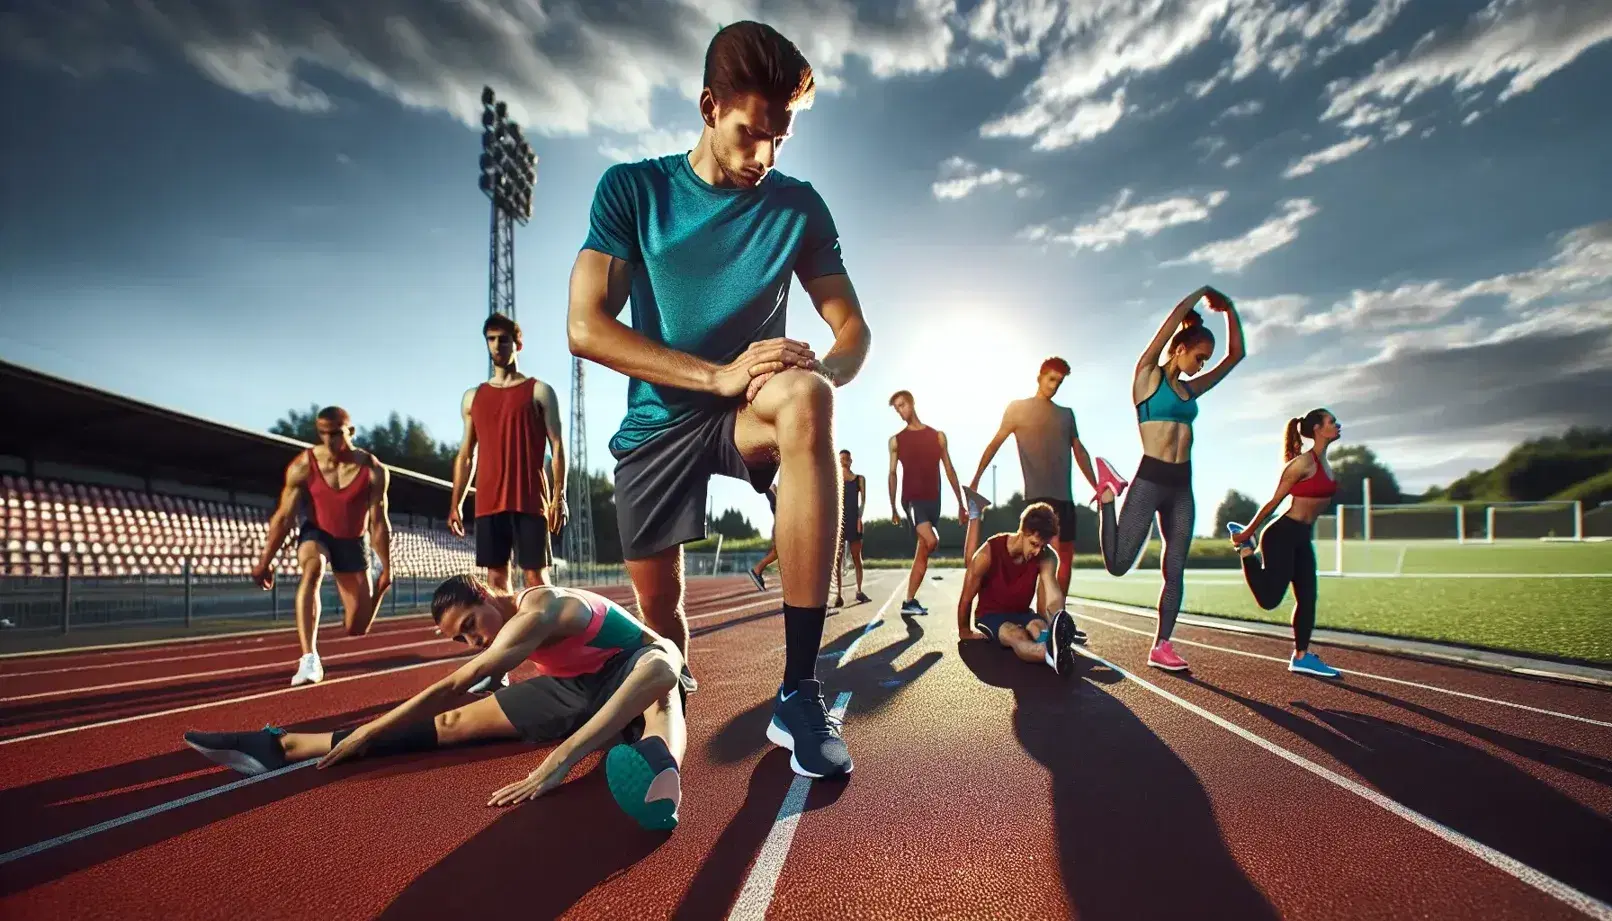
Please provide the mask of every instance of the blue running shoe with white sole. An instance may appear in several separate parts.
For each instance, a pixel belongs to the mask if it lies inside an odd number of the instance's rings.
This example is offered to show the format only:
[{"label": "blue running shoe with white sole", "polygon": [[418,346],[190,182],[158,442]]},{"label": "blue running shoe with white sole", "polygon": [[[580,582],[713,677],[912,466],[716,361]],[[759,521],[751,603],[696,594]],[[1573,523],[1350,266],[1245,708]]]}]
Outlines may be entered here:
[{"label": "blue running shoe with white sole", "polygon": [[[1228,522],[1226,526],[1229,536],[1235,539],[1247,529],[1241,524],[1234,522]],[[1254,535],[1250,535],[1247,539],[1236,541],[1236,546],[1251,549],[1256,549],[1256,540]]]},{"label": "blue running shoe with white sole", "polygon": [[651,830],[671,830],[678,825],[681,793],[679,767],[661,738],[650,736],[630,745],[618,744],[608,752],[605,765],[609,789],[617,804],[643,828]]},{"label": "blue running shoe with white sole", "polygon": [[792,751],[791,768],[796,774],[816,779],[845,776],[852,772],[853,763],[840,731],[842,721],[828,712],[819,680],[810,679],[799,682],[795,691],[786,695],[780,694],[775,701],[775,710],[767,729],[768,741]]},{"label": "blue running shoe with white sole", "polygon": [[1288,668],[1290,672],[1306,674],[1318,677],[1329,678],[1336,678],[1340,676],[1340,672],[1324,663],[1317,655],[1311,652],[1307,652],[1297,658],[1289,661]]}]

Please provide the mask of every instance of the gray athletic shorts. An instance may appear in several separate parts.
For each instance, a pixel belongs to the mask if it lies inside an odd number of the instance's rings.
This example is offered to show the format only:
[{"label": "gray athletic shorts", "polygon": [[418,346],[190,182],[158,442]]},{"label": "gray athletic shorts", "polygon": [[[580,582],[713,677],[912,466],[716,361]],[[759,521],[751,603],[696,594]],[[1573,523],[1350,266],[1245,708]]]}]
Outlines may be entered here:
[{"label": "gray athletic shorts", "polygon": [[748,467],[733,441],[737,404],[731,409],[699,412],[632,450],[617,455],[614,482],[618,527],[625,560],[645,559],[676,545],[706,538],[706,504],[709,479],[714,474],[748,481],[758,493],[765,493],[779,469],[775,461],[762,467]]},{"label": "gray athletic shorts", "polygon": [[[674,662],[680,661],[669,641],[662,640],[657,643],[617,653],[598,672],[570,678],[541,676],[499,688],[493,696],[506,717],[526,741],[536,744],[558,741],[567,738],[597,713],[621,686],[641,658],[664,647],[672,654]],[[622,732],[629,743],[643,736],[643,720],[640,714]]]},{"label": "gray athletic shorts", "polygon": [[938,528],[941,517],[941,502],[939,498],[932,500],[911,500],[903,503],[909,527],[916,530],[918,526],[926,522]]}]

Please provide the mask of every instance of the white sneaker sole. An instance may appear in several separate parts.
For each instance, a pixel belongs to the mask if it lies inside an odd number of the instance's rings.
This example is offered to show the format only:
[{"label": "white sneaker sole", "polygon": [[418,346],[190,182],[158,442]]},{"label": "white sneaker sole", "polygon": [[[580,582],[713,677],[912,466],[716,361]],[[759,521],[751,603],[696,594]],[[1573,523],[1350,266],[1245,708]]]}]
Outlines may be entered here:
[{"label": "white sneaker sole", "polygon": [[1185,671],[1191,667],[1187,664],[1177,666],[1171,666],[1156,662],[1150,658],[1147,663],[1149,667],[1157,668],[1161,670],[1174,672]]},{"label": "white sneaker sole", "polygon": [[1336,671],[1326,672],[1311,669],[1306,667],[1289,665],[1287,670],[1292,673],[1303,674],[1323,678],[1336,678],[1341,676]]},{"label": "white sneaker sole", "polygon": [[[801,765],[794,753],[794,744],[792,736],[786,731],[779,727],[775,721],[769,719],[766,735],[770,742],[791,752],[790,764],[792,771],[798,775],[813,779],[821,779],[828,775],[819,774],[808,771]],[[850,774],[852,769],[847,769],[843,774]]]}]

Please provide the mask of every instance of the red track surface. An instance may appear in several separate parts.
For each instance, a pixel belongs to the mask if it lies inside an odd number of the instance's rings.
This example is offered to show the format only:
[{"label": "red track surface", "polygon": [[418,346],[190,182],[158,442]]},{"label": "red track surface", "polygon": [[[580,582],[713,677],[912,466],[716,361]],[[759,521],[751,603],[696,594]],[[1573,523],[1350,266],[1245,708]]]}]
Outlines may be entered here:
[{"label": "red track surface", "polygon": [[[1589,896],[1592,916],[1612,898],[1612,724],[1612,692],[1341,649],[1319,650],[1349,674],[1337,685],[1289,675],[1277,660],[1287,653],[1282,642],[1201,628],[1178,629],[1177,646],[1194,667],[1187,677],[1142,668],[1152,622],[1100,609],[1080,612],[1091,652],[1178,699],[1172,701],[1093,659],[1063,678],[981,643],[957,644],[953,625],[956,574],[925,588],[931,616],[867,625],[905,574],[879,573],[868,583],[875,602],[830,615],[820,673],[833,696],[850,691],[846,730],[858,767],[849,783],[812,785],[782,862],[760,859],[793,779],[785,755],[764,742],[768,697],[781,672],[783,639],[776,594],[758,596],[744,579],[704,580],[691,587],[692,663],[702,688],[692,700],[682,823],[671,835],[641,832],[614,807],[592,758],[554,795],[510,811],[485,808],[488,793],[533,768],[543,755],[519,743],[357,763],[326,772],[299,769],[0,864],[0,918],[389,918],[505,916],[643,919],[728,917],[743,890],[782,866],[758,903],[768,919],[1053,918],[1575,918],[1586,914],[1520,878],[1535,872]],[[240,780],[181,745],[186,728],[342,727],[376,714],[452,668],[465,649],[434,638],[422,618],[384,622],[367,638],[322,637],[327,681],[306,689],[285,688],[297,654],[293,633],[16,659],[0,662],[0,849],[5,853]],[[1452,830],[1443,837],[1211,721],[1218,716],[1344,782],[1352,781]],[[1502,871],[1451,841],[1474,840],[1518,862]],[[1474,696],[1555,711],[1541,714]]]}]

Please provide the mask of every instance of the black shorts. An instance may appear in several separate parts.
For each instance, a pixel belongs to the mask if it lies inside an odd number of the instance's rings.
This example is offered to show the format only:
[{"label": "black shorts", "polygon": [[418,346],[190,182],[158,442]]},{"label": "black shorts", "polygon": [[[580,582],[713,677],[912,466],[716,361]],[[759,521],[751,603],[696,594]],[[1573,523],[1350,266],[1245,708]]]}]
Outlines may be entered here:
[{"label": "black shorts", "polygon": [[760,467],[748,467],[733,440],[738,403],[731,408],[701,411],[637,447],[615,455],[617,462],[614,478],[616,512],[625,560],[645,559],[669,548],[707,537],[706,506],[709,478],[715,474],[747,481],[759,493],[765,493],[779,469],[775,461]]},{"label": "black shorts", "polygon": [[842,521],[842,534],[841,538],[842,542],[858,543],[863,540],[863,535],[858,521],[851,520],[849,521]]},{"label": "black shorts", "polygon": [[1026,505],[1037,503],[1044,503],[1050,505],[1058,517],[1059,525],[1058,540],[1073,544],[1076,539],[1076,513],[1074,503],[1070,500],[1046,498],[1035,498],[1027,500]]},{"label": "black shorts", "polygon": [[543,516],[511,511],[506,511],[474,518],[477,566],[485,568],[503,568],[510,564],[512,552],[517,566],[524,570],[538,570],[551,565],[551,552],[546,520]]},{"label": "black shorts", "polygon": [[903,505],[909,527],[916,530],[918,526],[926,522],[937,528],[941,517],[941,502],[939,498],[931,500],[904,501]]},{"label": "black shorts", "polygon": [[353,573],[368,572],[369,564],[364,538],[335,538],[309,521],[302,524],[297,539],[298,546],[310,541],[319,545],[321,553],[328,560],[330,571],[337,573]]},{"label": "black shorts", "polygon": [[[576,677],[562,678],[540,676],[501,688],[493,695],[505,716],[526,741],[537,745],[566,739],[598,712],[625,681],[639,660],[654,651],[668,652],[676,663],[679,659],[669,641],[662,640],[657,643],[617,653],[597,672]],[[628,742],[636,741],[643,733],[643,720],[640,713],[621,733]]]},{"label": "black shorts", "polygon": [[1002,625],[1006,623],[1016,624],[1022,628],[1027,628],[1029,623],[1035,620],[1047,621],[1047,617],[1029,612],[976,615],[975,621],[977,628],[988,637],[994,641],[1000,642],[999,631]]}]

